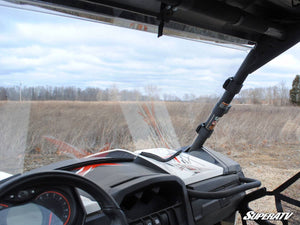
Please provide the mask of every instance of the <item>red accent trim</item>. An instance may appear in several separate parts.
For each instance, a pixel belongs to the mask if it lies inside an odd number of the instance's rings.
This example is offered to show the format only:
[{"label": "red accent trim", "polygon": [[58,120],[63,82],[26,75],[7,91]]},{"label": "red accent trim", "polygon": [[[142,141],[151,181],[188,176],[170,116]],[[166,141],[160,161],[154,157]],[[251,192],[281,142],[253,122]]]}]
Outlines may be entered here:
[{"label": "red accent trim", "polygon": [[174,158],[178,163],[182,163],[175,157]]},{"label": "red accent trim", "polygon": [[71,215],[71,211],[70,204],[66,197],[62,194],[58,192],[54,191],[48,191],[44,192],[37,196],[36,199],[40,197],[40,196],[45,194],[48,193],[54,193],[62,197],[66,202],[68,206],[69,210],[68,218],[67,219],[65,223],[63,224],[66,225],[68,223]]},{"label": "red accent trim", "polygon": [[77,174],[83,176],[89,172],[89,171],[93,169],[93,167],[91,164],[90,166],[86,166],[78,169],[80,170],[79,171],[75,173]]},{"label": "red accent trim", "polygon": [[4,204],[2,204],[0,203],[0,206],[6,207],[7,209],[8,205]]},{"label": "red accent trim", "polygon": [[48,225],[51,225],[53,213],[51,212],[49,217],[49,221]]},{"label": "red accent trim", "polygon": [[95,164],[82,167],[74,169],[75,170],[80,170],[75,173],[82,176],[86,175],[89,171],[90,171],[96,168],[96,167],[103,166],[119,166],[122,164],[114,163],[103,163],[99,164]]},{"label": "red accent trim", "polygon": [[[181,163],[176,156],[175,158],[174,156],[174,160],[175,160],[179,163]],[[166,159],[172,156],[173,155],[166,155],[168,156],[164,157]]]}]

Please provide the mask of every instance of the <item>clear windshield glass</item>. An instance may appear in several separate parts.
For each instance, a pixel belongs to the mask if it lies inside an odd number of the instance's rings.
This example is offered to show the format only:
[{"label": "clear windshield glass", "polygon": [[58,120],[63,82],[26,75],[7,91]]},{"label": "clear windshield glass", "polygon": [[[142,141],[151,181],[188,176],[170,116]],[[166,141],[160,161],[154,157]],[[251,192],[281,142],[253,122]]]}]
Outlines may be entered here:
[{"label": "clear windshield glass", "polygon": [[[164,36],[158,39],[155,34],[148,33],[68,18],[9,8],[1,6],[0,12],[0,171],[15,174],[58,161],[70,158],[81,158],[105,150],[118,148],[127,149],[131,151],[148,148],[170,148],[174,149],[191,144],[196,134],[195,129],[200,122],[205,122],[218,97],[222,92],[222,85],[228,76],[233,76],[248,52]],[[261,108],[261,104],[266,104],[266,94],[260,98],[260,105],[249,105],[250,93],[246,99],[242,94],[235,103],[235,107],[230,114],[226,115],[207,145],[237,159],[258,146],[267,148],[274,145],[275,141],[282,143],[289,140],[294,151],[299,145],[300,128],[299,108],[278,108],[269,105],[268,108]],[[299,67],[291,68],[280,67],[282,74],[270,78],[271,70],[279,66],[275,62],[270,68],[262,71],[264,78],[250,79],[246,87],[263,87],[276,84],[286,77],[291,81]],[[277,120],[282,129],[276,129],[273,120]],[[292,51],[286,58],[295,59]],[[289,111],[288,118],[283,118],[285,110]],[[275,117],[264,117],[270,114],[270,109]],[[261,115],[262,119],[256,122],[255,118]],[[256,134],[249,138],[249,131]],[[298,64],[297,59],[292,65]]]}]

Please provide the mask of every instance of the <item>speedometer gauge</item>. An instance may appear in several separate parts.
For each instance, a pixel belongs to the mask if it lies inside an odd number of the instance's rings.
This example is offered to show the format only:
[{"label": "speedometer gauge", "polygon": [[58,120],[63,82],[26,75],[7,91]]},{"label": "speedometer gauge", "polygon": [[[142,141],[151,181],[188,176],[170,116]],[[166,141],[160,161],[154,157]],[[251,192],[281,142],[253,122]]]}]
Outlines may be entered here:
[{"label": "speedometer gauge", "polygon": [[36,197],[35,203],[39,204],[42,208],[43,217],[46,224],[52,225],[56,224],[67,225],[70,219],[71,215],[71,209],[70,204],[66,196],[63,194],[59,192],[55,191],[46,191]]}]

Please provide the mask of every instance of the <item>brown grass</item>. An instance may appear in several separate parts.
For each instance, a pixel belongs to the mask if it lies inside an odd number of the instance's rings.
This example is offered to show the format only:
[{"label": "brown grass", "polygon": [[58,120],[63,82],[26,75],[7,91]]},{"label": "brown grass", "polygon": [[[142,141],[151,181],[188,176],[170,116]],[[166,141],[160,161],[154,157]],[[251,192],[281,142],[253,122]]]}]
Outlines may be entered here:
[{"label": "brown grass", "polygon": [[39,147],[45,151],[52,150],[48,144],[42,137],[45,135],[52,136],[79,148],[94,152],[106,143],[114,143],[113,147],[126,148],[130,148],[131,136],[126,134],[128,131],[128,127],[118,104],[110,102],[88,102],[34,102],[31,106],[31,111],[27,143],[27,150],[31,150]]},{"label": "brown grass", "polygon": [[[27,147],[32,149],[41,144],[43,135],[52,135],[59,139],[67,142],[80,148],[95,150],[107,142],[113,143],[113,148],[126,148],[134,150],[132,144],[132,139],[125,119],[121,109],[120,104],[130,104],[134,105],[139,103],[91,102],[32,102],[31,109]],[[280,145],[299,145],[300,137],[300,108],[294,107],[281,107],[246,105],[235,105],[228,114],[222,118],[214,133],[207,143],[209,146],[222,151],[233,151],[254,150],[258,148],[269,148]],[[178,139],[181,146],[190,144],[195,136],[195,129],[199,123],[205,121],[209,114],[212,106],[208,104],[176,102],[167,102],[166,106]]]},{"label": "brown grass", "polygon": [[[206,142],[207,146],[224,153],[237,160],[244,166],[252,166],[266,164],[279,168],[300,168],[300,159],[292,156],[299,156],[300,144],[300,107],[283,107],[247,105],[234,105],[228,114],[221,119],[210,139]],[[44,153],[53,153],[57,148],[42,136],[51,136],[89,152],[96,152],[107,143],[111,143],[113,148],[121,148],[135,150],[137,145],[131,135],[135,132],[130,131],[121,107],[134,107],[145,103],[133,102],[84,102],[51,101],[41,102],[21,103],[24,107],[29,105],[29,120],[27,134],[26,152],[41,150]],[[200,122],[204,122],[208,116],[213,106],[209,104],[181,102],[166,102],[165,106],[172,122],[180,147],[191,144],[196,134],[195,129]],[[5,119],[5,115],[1,111],[9,105],[9,111],[19,111],[20,103],[17,102],[6,103],[2,102],[0,106],[0,118]],[[139,148],[162,147],[146,142],[144,146],[139,144]],[[168,131],[161,126],[159,135],[168,135]],[[139,111],[135,121],[144,120]],[[160,121],[164,121],[168,115],[155,115],[155,117],[164,116]],[[163,103],[157,102],[154,107],[159,108]],[[175,148],[179,146],[171,146]]]},{"label": "brown grass", "polygon": [[[47,102],[30,102],[23,103],[15,102],[0,102],[0,117],[7,127],[2,124],[2,136],[9,132],[15,132],[19,120],[30,120],[22,123],[22,131],[25,131],[24,124],[28,124],[26,144],[26,152],[54,153],[58,148],[42,136],[51,136],[89,152],[96,152],[107,143],[111,143],[113,148],[122,148],[132,150],[137,148],[164,147],[163,143],[157,142],[155,144],[145,141],[138,145],[134,142],[134,138],[130,135],[135,133],[130,130],[124,115],[124,106],[138,110],[135,121],[137,122],[145,120],[141,113],[141,109],[145,110],[145,103],[137,102],[87,102],[49,101]],[[221,119],[210,139],[206,143],[206,145],[225,154],[238,161],[245,167],[258,167],[262,165],[282,169],[300,169],[300,107],[280,107],[256,105],[234,105],[228,114]],[[156,113],[151,109],[152,105],[148,104],[149,108],[156,118],[154,130],[159,136],[164,135],[168,136],[168,130],[164,130],[162,123],[170,117],[180,146],[191,144],[196,134],[195,129],[200,122],[204,122],[208,116],[213,106],[212,104],[180,102],[166,102],[165,104],[168,114]],[[164,104],[156,101],[154,108],[159,109]],[[10,142],[21,143],[17,137]],[[2,145],[7,147],[8,141],[2,140]],[[29,114],[23,118],[25,111]],[[6,150],[0,150],[1,155]],[[174,140],[166,140],[170,143]],[[17,135],[24,138],[24,135]],[[11,126],[16,126],[10,130]],[[171,146],[175,148],[179,146]]]}]

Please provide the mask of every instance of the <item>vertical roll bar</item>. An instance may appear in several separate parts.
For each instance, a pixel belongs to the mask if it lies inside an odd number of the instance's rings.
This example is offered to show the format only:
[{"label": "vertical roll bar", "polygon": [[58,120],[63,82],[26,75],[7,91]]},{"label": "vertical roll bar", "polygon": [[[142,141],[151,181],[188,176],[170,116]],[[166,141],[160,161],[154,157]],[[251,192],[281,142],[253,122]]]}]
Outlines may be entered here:
[{"label": "vertical roll bar", "polygon": [[248,75],[264,65],[282,53],[296,44],[300,41],[300,24],[299,24],[287,28],[286,36],[284,40],[281,40],[264,36],[258,41],[256,45],[249,53],[236,73],[234,77],[231,77],[226,80],[223,86],[225,90],[224,94],[217,103],[213,109],[207,121],[199,125],[196,130],[198,134],[196,138],[188,151],[195,151],[200,150],[207,139],[211,136],[218,121],[222,116],[228,112],[230,108],[230,104],[236,94],[238,94],[242,87],[244,82]]}]

